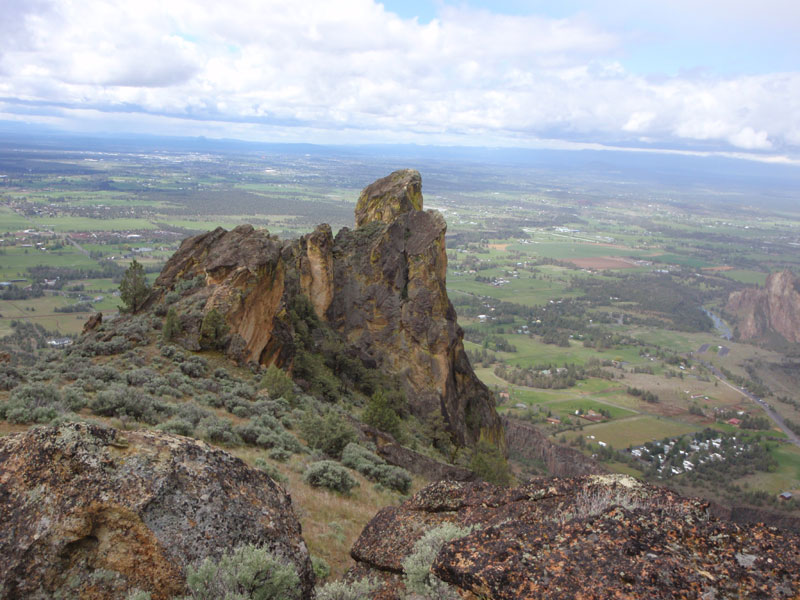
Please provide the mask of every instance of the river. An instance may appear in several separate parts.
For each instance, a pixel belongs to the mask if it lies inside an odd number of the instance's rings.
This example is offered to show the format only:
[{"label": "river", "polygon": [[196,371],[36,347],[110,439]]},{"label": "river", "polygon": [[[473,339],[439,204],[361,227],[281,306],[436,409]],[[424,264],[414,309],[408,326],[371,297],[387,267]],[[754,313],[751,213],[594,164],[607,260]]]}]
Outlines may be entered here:
[{"label": "river", "polygon": [[727,340],[732,340],[732,331],[724,322],[719,316],[705,308],[703,308],[704,313],[711,318],[717,331],[721,334],[721,337]]}]

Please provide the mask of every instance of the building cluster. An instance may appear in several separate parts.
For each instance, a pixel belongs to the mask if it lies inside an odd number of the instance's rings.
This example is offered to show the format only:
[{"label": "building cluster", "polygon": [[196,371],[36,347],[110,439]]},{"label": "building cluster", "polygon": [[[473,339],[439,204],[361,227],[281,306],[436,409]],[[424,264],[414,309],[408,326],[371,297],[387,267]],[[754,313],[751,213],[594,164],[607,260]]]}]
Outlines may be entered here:
[{"label": "building cluster", "polygon": [[648,442],[641,446],[633,447],[628,450],[632,456],[656,471],[661,478],[667,478],[691,471],[704,464],[727,461],[746,452],[749,444],[734,436],[719,434],[715,437],[708,437],[705,432],[695,434],[691,439],[686,436],[660,441]]}]

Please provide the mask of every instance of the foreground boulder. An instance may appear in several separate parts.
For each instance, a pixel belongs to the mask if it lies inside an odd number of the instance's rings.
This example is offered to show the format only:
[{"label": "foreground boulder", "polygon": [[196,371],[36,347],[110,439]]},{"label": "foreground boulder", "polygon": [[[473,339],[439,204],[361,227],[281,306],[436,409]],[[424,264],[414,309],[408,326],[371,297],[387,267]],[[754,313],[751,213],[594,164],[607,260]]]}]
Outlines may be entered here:
[{"label": "foreground boulder", "polygon": [[650,486],[622,475],[596,475],[570,479],[539,479],[519,488],[503,489],[484,483],[438,482],[427,487],[400,506],[384,508],[365,528],[350,553],[357,563],[350,577],[373,576],[383,584],[373,597],[385,600],[403,598],[403,563],[424,533],[446,522],[473,529],[469,534],[445,544],[434,560],[432,571],[464,597],[488,600],[551,599],[579,599],[738,598],[798,598],[800,593],[800,536],[761,526],[744,527],[709,517],[705,501],[683,498],[666,489]]},{"label": "foreground boulder", "polygon": [[203,442],[172,435],[150,432],[123,432],[96,425],[77,423],[37,429],[0,439],[0,557],[0,598],[124,598],[128,590],[136,588],[152,593],[152,599],[167,599],[185,592],[185,568],[209,556],[216,558],[240,545],[252,543],[269,549],[297,567],[305,599],[311,597],[314,581],[308,553],[288,495],[264,473],[247,467],[242,461]]},{"label": "foreground boulder", "polygon": [[220,229],[186,239],[164,267],[146,304],[148,308],[173,302],[176,294],[189,282],[200,280],[205,284],[179,306],[182,336],[178,341],[193,351],[203,347],[203,322],[213,310],[224,319],[226,337],[213,342],[238,362],[292,369],[297,355],[297,298],[306,296],[317,317],[338,333],[346,348],[347,358],[397,378],[406,395],[409,409],[424,420],[433,412],[440,413],[456,445],[471,445],[483,437],[504,449],[504,432],[490,392],[473,372],[463,346],[463,334],[446,291],[446,223],[439,212],[422,210],[421,178],[417,171],[403,169],[364,188],[356,209],[356,229],[343,228],[334,238],[330,227],[322,224],[312,233],[295,240],[283,240],[245,224],[230,231]]}]

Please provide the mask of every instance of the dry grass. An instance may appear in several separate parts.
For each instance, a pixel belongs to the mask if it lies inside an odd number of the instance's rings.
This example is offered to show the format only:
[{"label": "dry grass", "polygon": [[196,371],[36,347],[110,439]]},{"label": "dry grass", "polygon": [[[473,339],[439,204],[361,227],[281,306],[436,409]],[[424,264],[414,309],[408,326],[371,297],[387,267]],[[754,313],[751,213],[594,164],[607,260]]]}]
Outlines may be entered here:
[{"label": "dry grass", "polygon": [[[401,503],[405,497],[393,491],[376,488],[375,484],[354,471],[350,472],[359,484],[348,496],[307,485],[303,480],[304,468],[312,461],[311,457],[295,455],[286,464],[271,461],[288,480],[284,485],[291,497],[295,512],[302,526],[303,536],[312,555],[324,559],[331,567],[330,580],[339,579],[354,563],[349,554],[351,548],[365,526],[381,508]],[[252,465],[256,457],[266,458],[266,453],[260,449],[242,447],[229,450]],[[420,489],[426,482],[416,476],[412,482],[411,494]]]}]

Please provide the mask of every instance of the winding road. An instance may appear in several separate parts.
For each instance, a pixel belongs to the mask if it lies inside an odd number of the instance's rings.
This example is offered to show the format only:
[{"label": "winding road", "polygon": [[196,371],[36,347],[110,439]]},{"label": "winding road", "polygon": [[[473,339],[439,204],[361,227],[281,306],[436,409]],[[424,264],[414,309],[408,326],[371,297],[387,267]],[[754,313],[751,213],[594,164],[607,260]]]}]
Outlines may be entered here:
[{"label": "winding road", "polygon": [[753,394],[743,388],[731,384],[719,370],[711,364],[701,360],[699,362],[711,370],[712,373],[725,385],[736,391],[761,406],[770,418],[787,436],[788,440],[796,446],[800,447],[800,437],[788,428],[780,414],[775,411],[768,402]]}]

